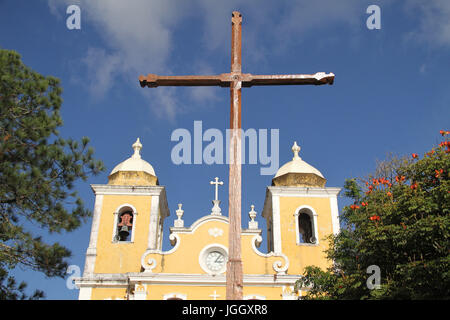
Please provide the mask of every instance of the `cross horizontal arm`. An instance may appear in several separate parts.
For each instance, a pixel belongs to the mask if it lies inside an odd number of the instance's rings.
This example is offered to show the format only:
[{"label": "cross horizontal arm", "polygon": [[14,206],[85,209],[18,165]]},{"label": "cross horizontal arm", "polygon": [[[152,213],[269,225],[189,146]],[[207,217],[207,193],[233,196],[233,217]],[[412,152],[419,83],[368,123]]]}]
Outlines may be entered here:
[{"label": "cross horizontal arm", "polygon": [[333,84],[335,75],[332,73],[327,74],[323,72],[310,75],[308,74],[276,75],[256,75],[240,73],[226,73],[218,75],[197,75],[175,76],[161,76],[154,74],[149,74],[145,76],[140,75],[139,80],[141,87],[175,86],[213,86],[230,87],[230,83],[234,81],[240,81],[243,87],[270,85],[314,85]]},{"label": "cross horizontal arm", "polygon": [[243,81],[242,87],[258,86],[269,85],[314,85],[333,84],[335,75],[332,73],[327,74],[323,72],[320,72],[312,75],[306,74],[278,75],[251,75],[250,81]]},{"label": "cross horizontal arm", "polygon": [[149,74],[145,76],[140,75],[139,80],[141,87],[175,86],[230,86],[228,85],[224,85],[223,80],[224,80],[222,75],[210,75],[200,76],[196,75],[178,76],[161,76],[154,74]]}]

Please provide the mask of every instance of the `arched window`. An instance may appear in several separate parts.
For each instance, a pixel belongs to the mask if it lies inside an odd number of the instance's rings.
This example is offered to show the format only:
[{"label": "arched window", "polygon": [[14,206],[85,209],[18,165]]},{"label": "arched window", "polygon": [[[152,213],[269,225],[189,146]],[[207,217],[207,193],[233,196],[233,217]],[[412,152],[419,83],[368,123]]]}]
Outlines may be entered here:
[{"label": "arched window", "polygon": [[247,295],[243,297],[243,300],[266,300],[266,297],[265,296],[252,294],[253,295]]},{"label": "arched window", "polygon": [[187,295],[179,293],[168,293],[163,296],[163,300],[187,300]]},{"label": "arched window", "polygon": [[136,217],[136,211],[134,207],[130,205],[121,205],[115,213],[114,225],[114,229],[113,242],[133,242],[134,236],[133,236]]},{"label": "arched window", "polygon": [[295,214],[297,234],[297,244],[318,244],[317,225],[317,215],[313,209],[309,207],[302,207],[297,209]]},{"label": "arched window", "polygon": [[298,217],[299,223],[298,221],[299,227],[300,243],[311,243],[315,242],[313,236],[313,223],[311,218],[310,215],[304,212],[301,212]]}]

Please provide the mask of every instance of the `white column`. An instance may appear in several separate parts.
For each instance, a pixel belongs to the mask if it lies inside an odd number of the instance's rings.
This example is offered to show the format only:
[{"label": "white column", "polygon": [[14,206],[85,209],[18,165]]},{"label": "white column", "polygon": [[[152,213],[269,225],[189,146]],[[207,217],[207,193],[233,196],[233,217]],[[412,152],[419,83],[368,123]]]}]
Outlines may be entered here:
[{"label": "white column", "polygon": [[333,234],[336,235],[340,230],[339,218],[338,211],[337,196],[335,195],[330,197],[330,202],[331,212],[332,222]]},{"label": "white column", "polygon": [[159,195],[154,195],[151,199],[150,220],[149,228],[148,243],[148,249],[157,249],[158,239],[158,227],[159,205]]},{"label": "white column", "polygon": [[92,292],[92,287],[81,287],[79,293],[79,300],[91,300]]},{"label": "white column", "polygon": [[[93,274],[94,270],[96,255],[97,242],[99,229],[100,219],[103,200],[104,195],[96,195],[92,222],[90,240],[89,246],[86,253],[86,259],[84,271],[84,277],[88,274]],[[80,293],[81,296],[81,290]]]},{"label": "white column", "polygon": [[278,196],[274,196],[272,197],[273,219],[272,223],[273,241],[274,253],[281,253],[282,251],[281,227],[281,223],[280,218],[281,220],[280,211],[280,197]]}]

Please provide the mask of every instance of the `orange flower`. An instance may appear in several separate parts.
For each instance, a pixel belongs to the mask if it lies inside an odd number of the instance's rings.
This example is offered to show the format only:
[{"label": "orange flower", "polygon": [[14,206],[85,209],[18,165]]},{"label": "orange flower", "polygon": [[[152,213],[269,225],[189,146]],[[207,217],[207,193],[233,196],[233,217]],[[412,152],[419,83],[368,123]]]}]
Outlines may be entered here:
[{"label": "orange flower", "polygon": [[390,197],[392,197],[392,193],[391,192],[387,192],[387,195]]},{"label": "orange flower", "polygon": [[364,207],[368,205],[368,203],[367,202],[363,202],[360,204]]},{"label": "orange flower", "polygon": [[441,130],[439,131],[442,136],[444,136],[450,134],[450,131],[447,131]]},{"label": "orange flower", "polygon": [[412,153],[412,158],[416,159],[417,157],[418,159],[418,154],[414,153]]},{"label": "orange flower", "polygon": [[406,179],[405,176],[396,176],[395,179],[397,182],[400,182],[405,180]]},{"label": "orange flower", "polygon": [[380,219],[380,217],[376,215],[374,215],[369,218],[371,221],[377,220],[378,222]]},{"label": "orange flower", "polygon": [[430,156],[434,154],[435,152],[433,148],[430,152],[426,153],[427,156]]},{"label": "orange flower", "polygon": [[443,173],[443,169],[438,170],[440,171],[436,170],[435,169],[435,174],[436,172],[435,177],[437,178]]},{"label": "orange flower", "polygon": [[415,184],[412,184],[410,188],[413,190],[417,188],[417,183],[413,183]]}]

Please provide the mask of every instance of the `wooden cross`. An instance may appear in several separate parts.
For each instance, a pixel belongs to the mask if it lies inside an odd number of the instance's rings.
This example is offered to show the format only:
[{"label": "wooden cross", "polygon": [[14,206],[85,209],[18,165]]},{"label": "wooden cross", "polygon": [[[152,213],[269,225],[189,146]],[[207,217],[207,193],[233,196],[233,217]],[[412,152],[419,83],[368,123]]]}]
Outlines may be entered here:
[{"label": "wooden cross", "polygon": [[321,72],[311,75],[298,74],[284,75],[254,75],[247,73],[242,73],[241,60],[241,36],[242,14],[234,10],[232,14],[231,72],[218,75],[161,76],[153,74],[139,77],[140,86],[152,88],[160,86],[214,86],[229,87],[231,107],[230,118],[230,138],[229,151],[230,157],[229,176],[229,258],[227,263],[226,280],[226,299],[231,300],[242,300],[243,276],[241,254],[241,87],[276,85],[313,85],[334,84],[334,74]]},{"label": "wooden cross", "polygon": [[217,202],[218,198],[218,187],[219,185],[223,185],[223,182],[221,181],[219,182],[218,180],[220,179],[217,177],[216,176],[215,181],[210,181],[211,186],[212,185],[215,185],[215,199]]}]

